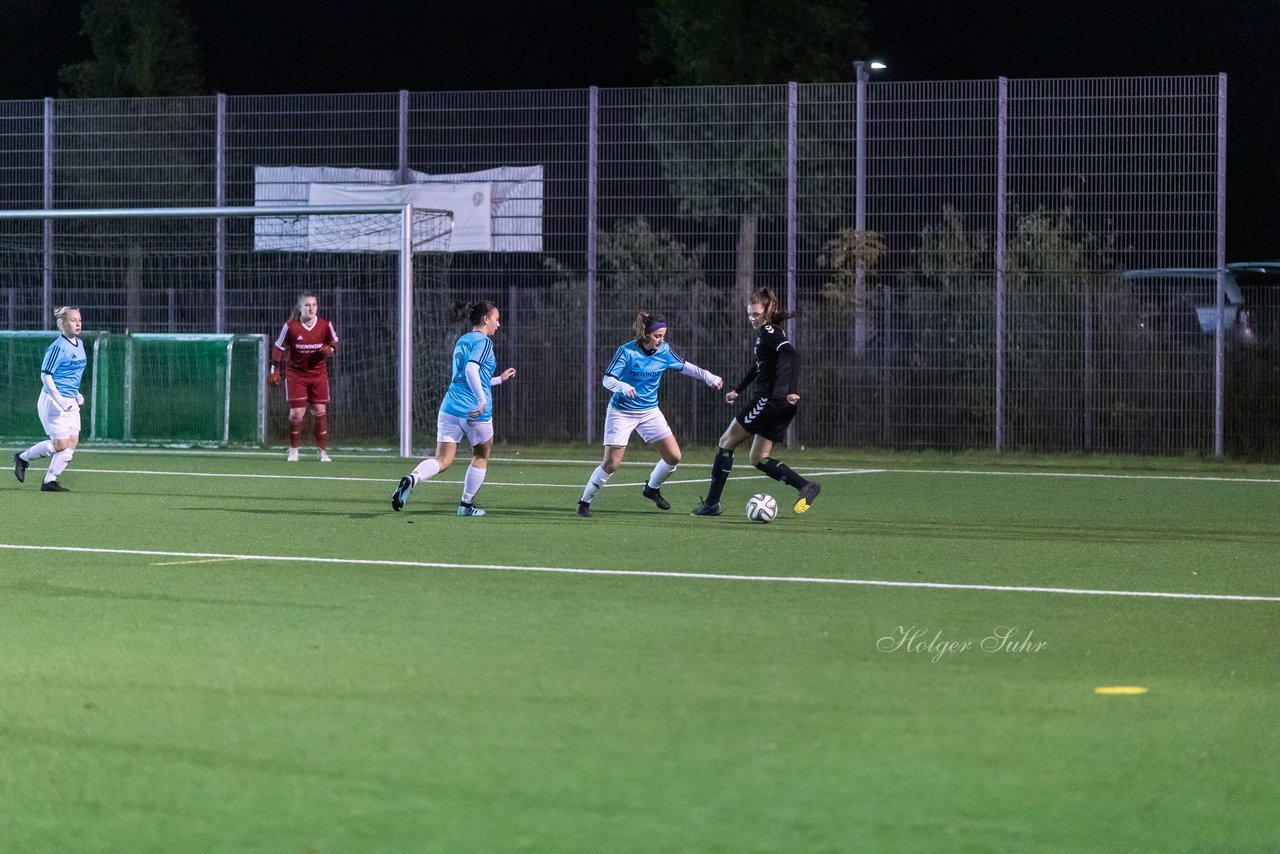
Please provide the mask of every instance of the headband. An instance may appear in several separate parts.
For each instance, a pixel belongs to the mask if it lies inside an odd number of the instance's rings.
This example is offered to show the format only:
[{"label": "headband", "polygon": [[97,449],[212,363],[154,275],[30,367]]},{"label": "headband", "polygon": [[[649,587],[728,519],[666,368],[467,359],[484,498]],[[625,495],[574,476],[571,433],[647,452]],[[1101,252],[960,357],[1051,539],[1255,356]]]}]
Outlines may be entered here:
[{"label": "headband", "polygon": [[662,320],[652,320],[645,328],[646,334],[652,334],[658,330],[667,328],[667,323]]}]

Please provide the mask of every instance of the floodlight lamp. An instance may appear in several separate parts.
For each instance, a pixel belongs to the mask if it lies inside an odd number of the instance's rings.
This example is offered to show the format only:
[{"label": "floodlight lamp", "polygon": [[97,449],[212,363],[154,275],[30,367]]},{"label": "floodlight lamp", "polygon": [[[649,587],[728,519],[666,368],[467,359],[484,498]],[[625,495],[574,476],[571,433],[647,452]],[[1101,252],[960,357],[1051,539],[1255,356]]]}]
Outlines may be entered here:
[{"label": "floodlight lamp", "polygon": [[887,65],[880,61],[874,61],[874,60],[870,62],[869,66],[871,70],[876,71],[883,70],[887,69]]}]

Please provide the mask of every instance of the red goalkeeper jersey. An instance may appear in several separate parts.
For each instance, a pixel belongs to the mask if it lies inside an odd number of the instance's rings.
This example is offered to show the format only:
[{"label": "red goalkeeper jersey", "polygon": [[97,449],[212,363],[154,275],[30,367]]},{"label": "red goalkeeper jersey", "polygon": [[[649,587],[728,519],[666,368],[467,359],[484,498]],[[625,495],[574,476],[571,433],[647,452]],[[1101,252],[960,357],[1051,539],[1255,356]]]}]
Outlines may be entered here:
[{"label": "red goalkeeper jersey", "polygon": [[275,342],[271,357],[273,362],[285,359],[288,373],[298,375],[326,373],[325,358],[321,351],[324,346],[336,347],[339,338],[332,324],[323,317],[318,317],[310,329],[293,317],[284,324]]}]

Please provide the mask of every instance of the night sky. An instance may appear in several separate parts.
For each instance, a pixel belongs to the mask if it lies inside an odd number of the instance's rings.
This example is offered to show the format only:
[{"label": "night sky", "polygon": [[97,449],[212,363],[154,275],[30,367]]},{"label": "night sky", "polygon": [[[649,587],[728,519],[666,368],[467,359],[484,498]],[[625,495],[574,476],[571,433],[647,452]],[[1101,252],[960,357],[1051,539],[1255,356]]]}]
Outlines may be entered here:
[{"label": "night sky", "polygon": [[[890,64],[883,80],[933,80],[1229,73],[1229,260],[1280,259],[1280,234],[1274,213],[1280,189],[1280,0],[1078,0],[1058,4],[1045,0],[866,0],[872,24],[870,54]],[[655,71],[639,63],[638,0],[363,0],[184,0],[196,26],[209,90],[235,94],[266,94],[641,86],[653,83]],[[79,34],[81,0],[0,0],[0,100],[57,96],[57,71],[63,64],[89,57],[87,43]]]}]

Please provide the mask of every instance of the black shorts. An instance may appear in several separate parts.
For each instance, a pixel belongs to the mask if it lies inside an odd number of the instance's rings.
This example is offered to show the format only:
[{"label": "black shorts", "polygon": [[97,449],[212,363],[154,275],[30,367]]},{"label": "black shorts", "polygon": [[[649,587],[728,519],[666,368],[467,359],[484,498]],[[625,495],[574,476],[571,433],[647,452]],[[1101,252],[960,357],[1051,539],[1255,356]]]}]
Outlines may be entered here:
[{"label": "black shorts", "polygon": [[787,428],[796,414],[797,406],[789,403],[784,399],[750,398],[737,413],[736,420],[750,433],[775,442],[784,440]]}]

